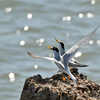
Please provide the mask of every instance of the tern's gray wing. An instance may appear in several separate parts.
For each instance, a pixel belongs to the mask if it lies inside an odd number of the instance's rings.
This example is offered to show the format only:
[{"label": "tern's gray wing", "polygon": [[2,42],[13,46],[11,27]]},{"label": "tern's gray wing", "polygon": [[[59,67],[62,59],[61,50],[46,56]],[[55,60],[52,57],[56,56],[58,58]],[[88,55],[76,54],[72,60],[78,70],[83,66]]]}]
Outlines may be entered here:
[{"label": "tern's gray wing", "polygon": [[86,67],[90,65],[83,64],[77,61],[73,58],[69,61],[68,66],[73,67]]},{"label": "tern's gray wing", "polygon": [[69,61],[75,54],[81,47],[88,43],[90,39],[91,39],[93,35],[96,31],[98,27],[96,29],[87,36],[73,46],[63,55],[63,58],[67,61]]},{"label": "tern's gray wing", "polygon": [[86,67],[90,65],[81,64],[80,62],[79,62],[75,60],[76,61],[70,60],[68,64],[68,66],[73,67]]},{"label": "tern's gray wing", "polygon": [[30,56],[34,58],[42,58],[52,61],[56,62],[55,63],[61,71],[65,69],[64,65],[60,62],[55,59],[56,58],[44,57],[35,55],[29,52],[27,52],[29,56]]},{"label": "tern's gray wing", "polygon": [[29,52],[27,52],[29,56],[33,57],[34,58],[43,58],[49,60],[54,61],[54,58],[46,57],[38,56],[33,54]]}]

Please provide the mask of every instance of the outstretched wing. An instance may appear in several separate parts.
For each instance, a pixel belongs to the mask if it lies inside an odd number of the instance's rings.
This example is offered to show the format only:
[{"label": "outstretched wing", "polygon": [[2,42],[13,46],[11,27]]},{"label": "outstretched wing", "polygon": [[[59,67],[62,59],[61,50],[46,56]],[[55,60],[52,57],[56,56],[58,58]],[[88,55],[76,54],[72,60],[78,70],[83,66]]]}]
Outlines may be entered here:
[{"label": "outstretched wing", "polygon": [[42,58],[52,61],[54,61],[56,65],[57,65],[59,69],[65,69],[64,65],[60,62],[55,59],[56,58],[44,57],[35,55],[29,52],[27,52],[29,56],[33,57],[34,58]]},{"label": "outstretched wing", "polygon": [[63,55],[64,59],[66,59],[68,61],[72,58],[79,49],[86,44],[87,44],[92,37],[96,31],[98,27],[96,29],[87,36],[73,46]]},{"label": "outstretched wing", "polygon": [[46,57],[38,56],[33,54],[29,52],[27,52],[29,56],[33,57],[34,58],[42,58],[52,61],[54,61],[54,58]]}]

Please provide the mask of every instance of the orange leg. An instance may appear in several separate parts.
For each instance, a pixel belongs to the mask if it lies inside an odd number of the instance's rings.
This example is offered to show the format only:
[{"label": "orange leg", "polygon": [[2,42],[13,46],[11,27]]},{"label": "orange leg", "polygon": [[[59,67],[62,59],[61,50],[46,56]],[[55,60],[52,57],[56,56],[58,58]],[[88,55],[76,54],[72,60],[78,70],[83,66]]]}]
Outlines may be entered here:
[{"label": "orange leg", "polygon": [[64,76],[63,75],[62,73],[63,81],[65,81],[66,80]]},{"label": "orange leg", "polygon": [[[63,74],[62,73],[63,81],[65,81],[66,80]],[[69,79],[72,77],[68,76]]]},{"label": "orange leg", "polygon": [[70,76],[67,77],[70,79]]},{"label": "orange leg", "polygon": [[[70,79],[70,76],[67,77]],[[69,67],[70,69],[70,66]]]}]

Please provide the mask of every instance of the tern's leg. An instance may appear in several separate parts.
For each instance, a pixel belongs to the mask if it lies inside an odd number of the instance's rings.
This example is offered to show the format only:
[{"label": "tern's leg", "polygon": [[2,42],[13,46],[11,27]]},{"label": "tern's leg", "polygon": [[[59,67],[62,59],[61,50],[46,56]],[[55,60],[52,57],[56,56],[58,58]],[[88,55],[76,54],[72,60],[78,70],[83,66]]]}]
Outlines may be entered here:
[{"label": "tern's leg", "polygon": [[[60,71],[59,71],[56,73],[61,75],[62,73],[63,81],[65,81],[66,80],[62,72]],[[71,78],[68,74],[68,78],[70,79]]]},{"label": "tern's leg", "polygon": [[72,77],[68,76],[69,79]]},{"label": "tern's leg", "polygon": [[63,81],[65,81],[66,80],[63,74],[62,73]]},{"label": "tern's leg", "polygon": [[[62,73],[63,81],[65,81],[66,79]],[[68,76],[69,79],[72,77]]]}]

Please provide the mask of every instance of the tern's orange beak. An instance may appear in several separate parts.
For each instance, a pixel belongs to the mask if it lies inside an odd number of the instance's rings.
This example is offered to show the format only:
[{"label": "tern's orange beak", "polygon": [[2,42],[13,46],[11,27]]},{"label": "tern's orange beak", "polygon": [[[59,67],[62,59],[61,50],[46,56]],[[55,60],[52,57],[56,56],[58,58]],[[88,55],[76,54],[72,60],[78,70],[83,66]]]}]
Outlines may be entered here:
[{"label": "tern's orange beak", "polygon": [[47,48],[52,49],[52,47],[47,46]]},{"label": "tern's orange beak", "polygon": [[59,41],[59,40],[55,38],[54,38],[58,43]]}]

